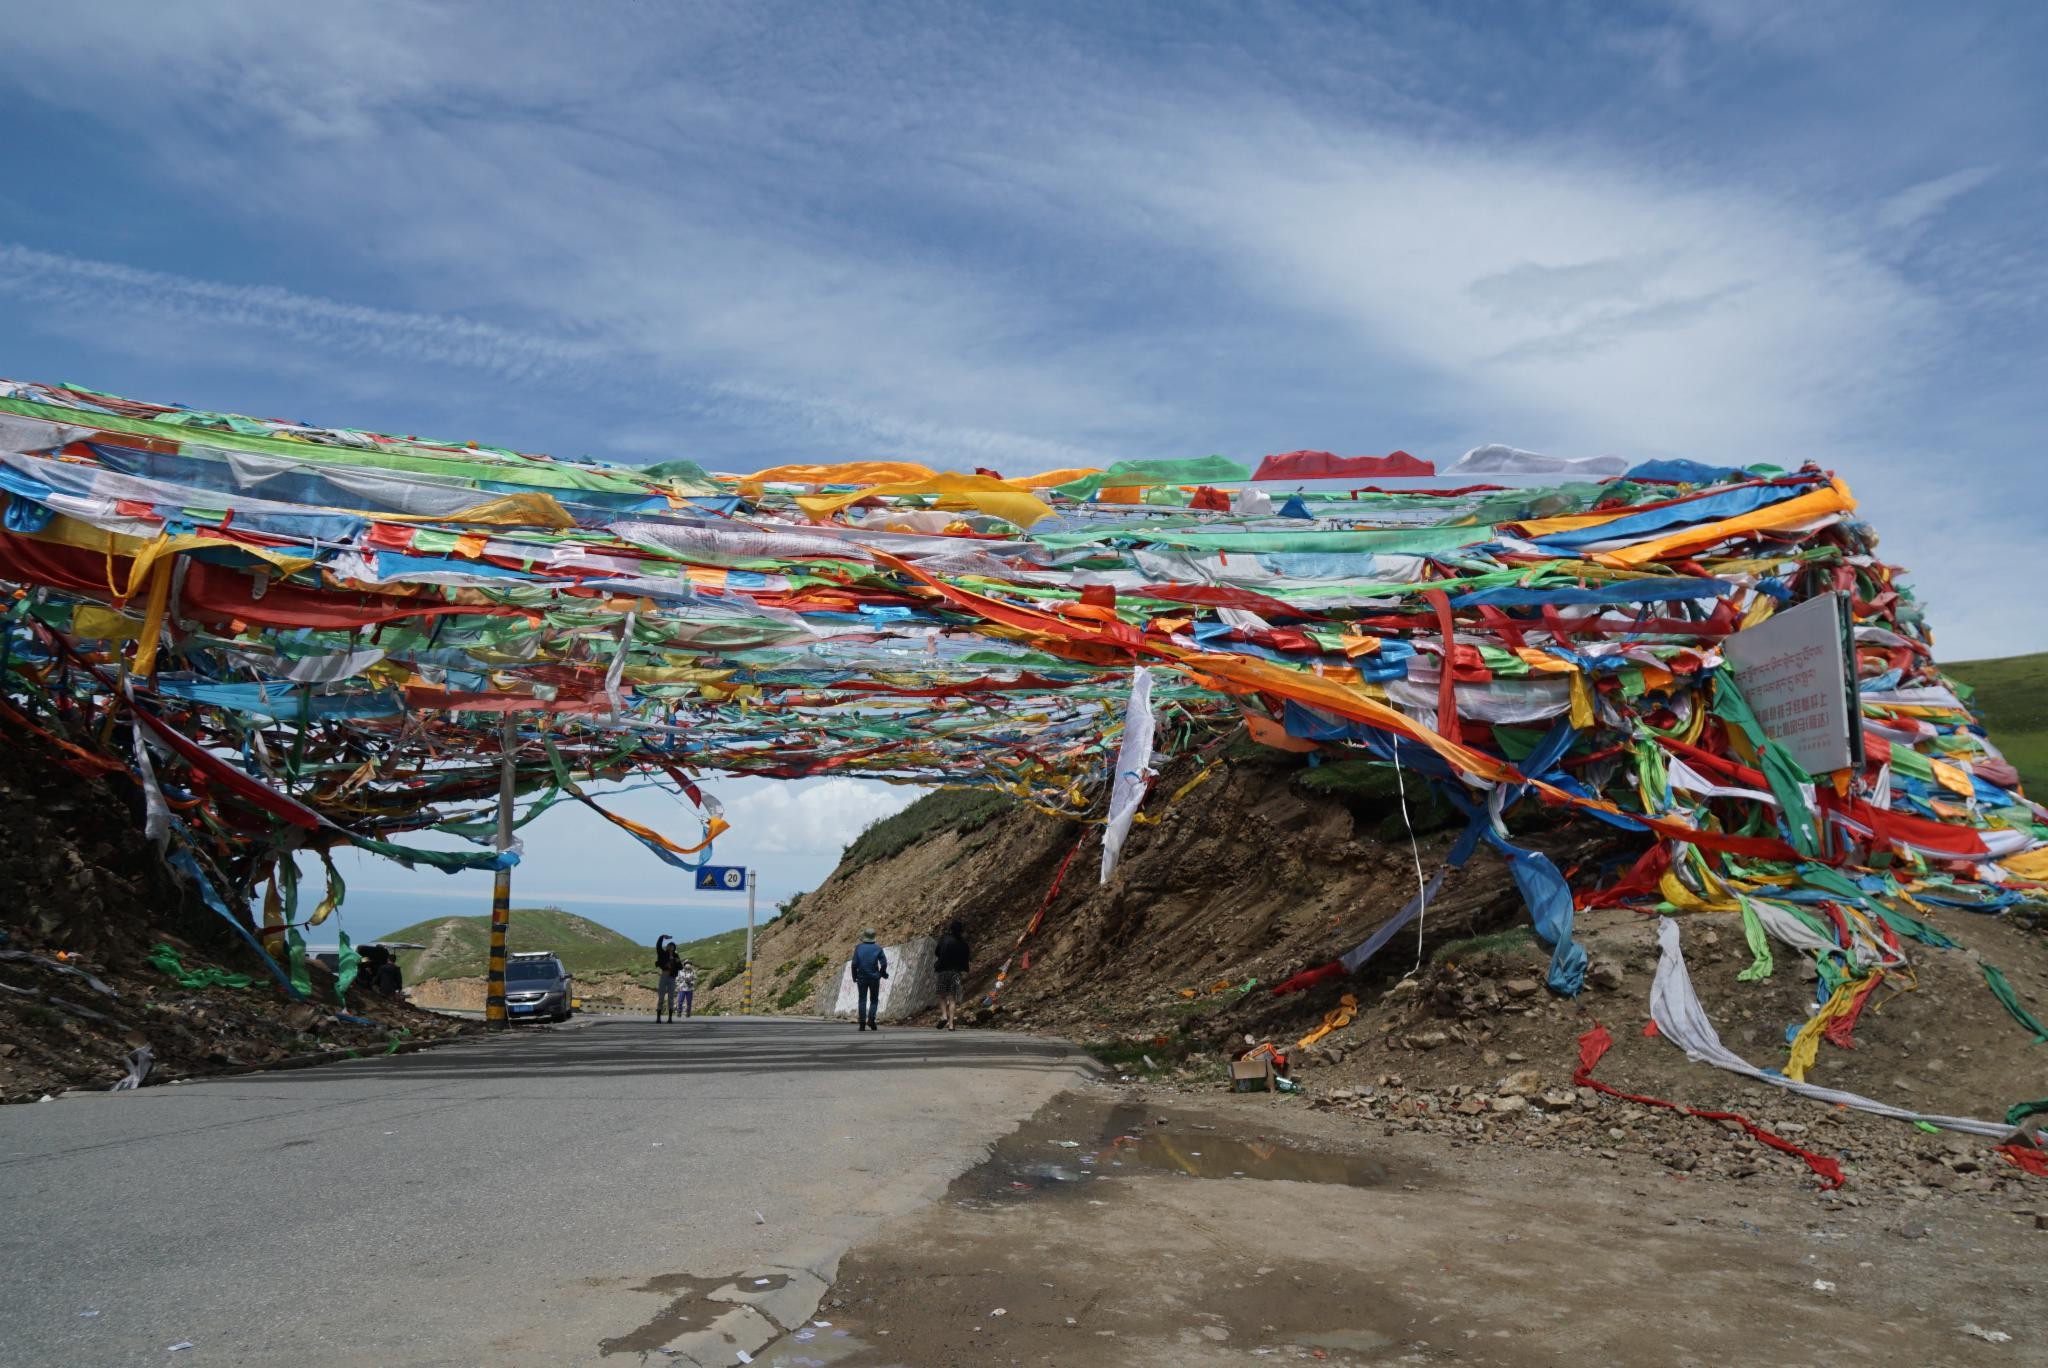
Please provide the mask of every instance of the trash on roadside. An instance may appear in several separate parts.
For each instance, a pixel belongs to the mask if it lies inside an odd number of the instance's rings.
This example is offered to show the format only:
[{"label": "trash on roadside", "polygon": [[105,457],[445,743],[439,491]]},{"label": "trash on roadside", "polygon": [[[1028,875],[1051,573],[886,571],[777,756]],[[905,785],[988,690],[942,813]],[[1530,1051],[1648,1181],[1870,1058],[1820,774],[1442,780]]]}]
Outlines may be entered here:
[{"label": "trash on roadside", "polygon": [[173,1353],[191,1349],[195,1347],[194,1343],[190,1341],[178,1341],[167,1346],[166,1352]]},{"label": "trash on roadside", "polygon": [[1233,1061],[1230,1066],[1231,1089],[1236,1092],[1276,1091],[1277,1076],[1271,1056],[1262,1055]]},{"label": "trash on roadside", "polygon": [[1963,1334],[1992,1343],[2008,1343],[2013,1338],[2009,1333],[1985,1328],[1973,1323],[1966,1323],[1960,1328]]},{"label": "trash on roadside", "polygon": [[1076,1149],[1080,1147],[1080,1142],[1069,1140],[1058,1140],[1051,1143],[1059,1147],[1072,1149]]}]

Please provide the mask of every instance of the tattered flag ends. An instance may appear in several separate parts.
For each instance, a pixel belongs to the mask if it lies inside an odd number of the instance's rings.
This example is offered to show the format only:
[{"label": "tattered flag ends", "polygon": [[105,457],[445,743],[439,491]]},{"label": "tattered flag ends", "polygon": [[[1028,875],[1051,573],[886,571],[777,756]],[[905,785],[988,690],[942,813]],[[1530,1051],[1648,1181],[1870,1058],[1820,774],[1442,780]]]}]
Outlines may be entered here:
[{"label": "tattered flag ends", "polygon": [[[1933,660],[1923,615],[1840,479],[1822,469],[1556,458],[1499,445],[1468,452],[1447,473],[1496,481],[1437,488],[1432,461],[1293,450],[1251,469],[1221,455],[1006,477],[879,460],[717,474],[681,458],[644,468],[137,402],[72,387],[0,381],[0,581],[13,588],[0,643],[0,711],[7,733],[86,773],[131,775],[149,831],[280,946],[301,914],[295,854],[346,845],[441,868],[504,868],[517,850],[425,851],[397,839],[425,829],[496,845],[490,808],[506,772],[528,820],[565,797],[593,806],[671,866],[700,872],[725,826],[705,775],[861,775],[903,783],[989,786],[1103,830],[1102,879],[1147,808],[1154,769],[1238,731],[1302,754],[1400,763],[1404,782],[1434,785],[1469,822],[1454,858],[1499,852],[1552,954],[1551,988],[1575,993],[1585,960],[1571,936],[1572,909],[1604,901],[1743,917],[1767,966],[1771,939],[1819,962],[1828,999],[1904,962],[1909,939],[1939,952],[1935,908],[2001,912],[2048,882],[2048,820]],[[1642,856],[1626,873],[1564,872],[1514,842],[1516,817],[1534,802],[1606,824]],[[672,838],[607,812],[584,786],[623,779],[659,783],[689,800],[698,831]],[[1362,477],[1427,481],[1411,488],[1291,486]],[[1369,939],[1331,972],[1348,972],[1379,947]]]}]

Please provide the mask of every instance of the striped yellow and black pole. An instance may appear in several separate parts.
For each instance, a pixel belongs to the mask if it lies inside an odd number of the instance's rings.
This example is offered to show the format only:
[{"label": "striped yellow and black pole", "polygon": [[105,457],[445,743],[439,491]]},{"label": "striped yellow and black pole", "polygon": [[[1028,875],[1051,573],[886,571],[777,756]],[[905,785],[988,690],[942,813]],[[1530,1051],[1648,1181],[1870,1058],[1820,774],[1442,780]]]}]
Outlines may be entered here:
[{"label": "striped yellow and black pole", "polygon": [[[487,973],[486,1022],[489,1027],[501,1028],[507,1025],[505,981],[510,904],[511,874],[510,867],[495,871]],[[501,852],[509,849],[512,843],[515,772],[516,728],[509,713],[504,715],[501,727],[501,770],[496,847]]]}]

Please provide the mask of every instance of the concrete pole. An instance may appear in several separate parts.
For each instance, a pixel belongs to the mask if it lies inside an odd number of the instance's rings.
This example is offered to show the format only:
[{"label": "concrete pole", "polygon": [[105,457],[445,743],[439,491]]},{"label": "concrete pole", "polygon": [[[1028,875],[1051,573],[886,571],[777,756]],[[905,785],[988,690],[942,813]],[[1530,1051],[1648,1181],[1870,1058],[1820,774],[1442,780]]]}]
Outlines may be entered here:
[{"label": "concrete pole", "polygon": [[[504,1028],[507,1024],[505,981],[511,876],[510,868],[495,870],[487,976],[486,1022],[490,1028]],[[516,728],[509,711],[501,720],[501,766],[496,849],[501,852],[510,850],[513,840],[513,820],[515,777]]]},{"label": "concrete pole", "polygon": [[748,910],[747,938],[745,956],[745,982],[743,996],[743,1012],[750,1015],[753,1011],[754,945],[757,871],[750,868],[747,872]]}]

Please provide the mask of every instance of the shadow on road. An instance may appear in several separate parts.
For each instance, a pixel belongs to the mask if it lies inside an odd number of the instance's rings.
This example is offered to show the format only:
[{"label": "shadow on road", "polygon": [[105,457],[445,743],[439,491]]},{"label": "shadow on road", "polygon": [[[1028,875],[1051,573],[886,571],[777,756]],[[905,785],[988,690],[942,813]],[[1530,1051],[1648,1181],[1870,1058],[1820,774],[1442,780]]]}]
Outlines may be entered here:
[{"label": "shadow on road", "polygon": [[424,1083],[442,1079],[532,1081],[557,1072],[586,1081],[639,1076],[698,1077],[760,1073],[887,1072],[953,1068],[1040,1070],[1086,1057],[1066,1042],[995,1033],[942,1033],[930,1028],[903,1027],[862,1034],[849,1023],[764,1023],[703,1018],[676,1024],[609,1021],[574,1030],[521,1029],[505,1036],[342,1067],[257,1075],[268,1089],[299,1086],[313,1088],[344,1079],[363,1080],[367,1066],[392,1082]]}]

